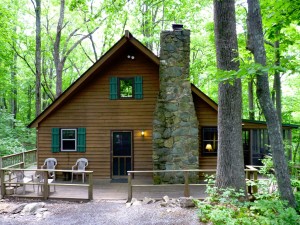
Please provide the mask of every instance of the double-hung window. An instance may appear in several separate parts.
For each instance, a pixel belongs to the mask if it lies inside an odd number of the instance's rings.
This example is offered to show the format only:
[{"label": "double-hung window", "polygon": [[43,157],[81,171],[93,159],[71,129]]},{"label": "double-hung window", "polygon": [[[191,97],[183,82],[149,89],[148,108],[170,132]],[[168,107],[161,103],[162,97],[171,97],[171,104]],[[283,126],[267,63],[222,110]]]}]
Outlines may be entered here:
[{"label": "double-hung window", "polygon": [[109,82],[110,80],[110,99],[112,100],[123,99],[134,99],[138,100],[143,99],[143,78],[142,76],[138,76],[126,78],[122,77],[117,77],[111,76]]},{"label": "double-hung window", "polygon": [[59,152],[85,152],[86,150],[86,129],[84,128],[52,128],[52,141],[51,146],[52,152],[56,153]]},{"label": "double-hung window", "polygon": [[61,129],[61,151],[76,151],[77,147],[77,129]]}]

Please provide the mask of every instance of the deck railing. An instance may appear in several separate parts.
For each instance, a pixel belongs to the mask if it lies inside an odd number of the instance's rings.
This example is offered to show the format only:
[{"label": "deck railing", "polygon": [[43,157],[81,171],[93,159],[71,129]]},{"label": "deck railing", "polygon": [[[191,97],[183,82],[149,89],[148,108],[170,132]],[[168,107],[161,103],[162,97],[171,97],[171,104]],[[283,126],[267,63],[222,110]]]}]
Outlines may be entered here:
[{"label": "deck railing", "polygon": [[[189,183],[189,173],[197,173],[202,174],[201,176],[205,175],[206,174],[214,174],[216,173],[216,169],[209,170],[201,169],[203,170],[195,169],[193,170],[160,170],[138,171],[127,171],[128,175],[128,196],[127,201],[130,202],[132,198],[133,194],[133,187],[151,187],[155,186],[156,187],[183,186],[183,194],[186,198],[190,196],[190,186],[201,186],[205,187],[208,185],[205,182],[194,184]],[[184,175],[184,184],[133,184],[132,181],[134,174],[148,174],[150,173],[183,173]],[[247,187],[248,194],[249,193],[257,193],[258,189],[257,187],[258,171],[257,169],[251,166],[246,166],[245,172],[246,174],[246,180],[251,180],[252,185]]]},{"label": "deck railing", "polygon": [[[0,169],[1,185],[1,194],[3,198],[7,193],[7,188],[15,190],[18,186],[29,185],[42,187],[43,190],[42,195],[38,195],[34,190],[28,194],[19,195],[14,193],[9,193],[13,196],[18,197],[33,198],[54,199],[85,200],[83,199],[92,200],[93,198],[93,171],[83,171],[81,172],[88,176],[88,183],[80,183],[62,182],[58,180],[52,181],[54,182],[49,182],[48,175],[49,170],[43,169],[15,169],[8,168],[4,169]],[[60,186],[65,187],[73,187],[75,188],[86,187],[88,191],[88,198],[82,198],[82,196],[78,197],[66,197],[65,195],[66,193],[57,194],[56,197],[50,194],[50,187],[54,187],[55,192],[62,192],[66,190],[62,189],[58,190],[55,188]],[[17,182],[16,176],[12,175],[18,171],[22,171],[27,177],[32,178],[24,182]],[[42,173],[45,178],[42,183],[35,179],[34,175],[37,172]],[[70,170],[51,170],[51,172],[60,173],[71,173],[75,171]]]},{"label": "deck railing", "polygon": [[37,151],[38,150],[34,149],[32,150],[31,150],[23,152],[0,157],[0,168],[10,168],[14,167],[25,168],[30,165],[36,163],[36,157]]}]

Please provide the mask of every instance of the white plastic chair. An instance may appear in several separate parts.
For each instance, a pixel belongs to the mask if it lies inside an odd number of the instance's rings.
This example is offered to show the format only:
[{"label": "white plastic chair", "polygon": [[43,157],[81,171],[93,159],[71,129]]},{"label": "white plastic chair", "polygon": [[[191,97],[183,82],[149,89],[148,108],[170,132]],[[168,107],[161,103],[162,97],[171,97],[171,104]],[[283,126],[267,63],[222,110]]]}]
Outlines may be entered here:
[{"label": "white plastic chair", "polygon": [[[44,175],[45,173],[41,171],[37,171],[36,170],[35,175],[33,179],[35,183],[40,183],[38,184],[37,193],[39,193],[39,189],[41,186],[41,192],[43,192],[44,180]],[[54,180],[55,179],[48,179],[48,184],[51,184]],[[56,191],[55,184],[54,186],[54,191]],[[49,190],[50,192],[50,189]]]},{"label": "white plastic chair", "polygon": [[74,166],[72,166],[72,173],[71,182],[73,182],[73,175],[76,174],[78,180],[78,174],[81,174],[82,176],[82,183],[84,183],[85,175],[85,173],[81,171],[85,171],[85,169],[88,165],[88,160],[85,158],[80,158],[80,160],[79,158]]},{"label": "white plastic chair", "polygon": [[52,178],[54,182],[55,178],[55,171],[54,171],[57,164],[57,160],[54,158],[48,158],[44,161],[44,165],[41,166],[41,169],[47,169],[48,171],[49,178]]},{"label": "white plastic chair", "polygon": [[[15,195],[16,194],[17,188],[18,186],[22,186],[23,188],[23,194],[27,193],[26,192],[25,188],[25,184],[30,182],[33,181],[33,176],[29,177],[26,177],[24,173],[24,171],[20,170],[19,171],[15,171],[13,172],[16,176],[17,183],[19,183],[21,184],[17,184],[15,191]],[[34,189],[34,186],[33,187]]]}]

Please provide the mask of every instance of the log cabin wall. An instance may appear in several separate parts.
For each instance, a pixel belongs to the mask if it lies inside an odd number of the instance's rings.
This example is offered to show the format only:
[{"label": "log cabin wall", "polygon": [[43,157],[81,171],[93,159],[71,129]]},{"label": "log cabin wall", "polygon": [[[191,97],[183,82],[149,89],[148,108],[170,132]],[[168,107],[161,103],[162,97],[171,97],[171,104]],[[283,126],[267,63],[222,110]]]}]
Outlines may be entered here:
[{"label": "log cabin wall", "polygon": [[215,110],[208,104],[198,96],[197,95],[193,93],[193,97],[197,116],[198,117],[199,127],[199,169],[216,169],[217,165],[217,156],[206,156],[202,154],[202,128],[205,127],[217,127],[217,111]]},{"label": "log cabin wall", "polygon": [[[158,66],[138,51],[134,53],[135,57],[133,61],[127,58],[128,51],[135,50],[128,47],[118,53],[105,68],[95,72],[96,74],[93,79],[76,93],[66,102],[59,108],[53,112],[39,124],[38,129],[38,166],[41,166],[46,158],[53,157],[58,160],[57,169],[70,169],[75,163],[78,158],[84,157],[89,160],[89,165],[87,169],[94,171],[94,178],[111,178],[111,131],[133,131],[133,170],[152,170],[152,127],[153,113],[157,97],[159,84],[158,75]],[[72,152],[67,152],[51,153],[51,130],[53,127],[66,128],[86,127],[86,153]],[[143,77],[143,100],[110,100],[109,94],[110,94],[109,80],[110,76],[125,77],[133,77],[138,75]],[[145,137],[141,136],[141,130],[145,130]]]}]

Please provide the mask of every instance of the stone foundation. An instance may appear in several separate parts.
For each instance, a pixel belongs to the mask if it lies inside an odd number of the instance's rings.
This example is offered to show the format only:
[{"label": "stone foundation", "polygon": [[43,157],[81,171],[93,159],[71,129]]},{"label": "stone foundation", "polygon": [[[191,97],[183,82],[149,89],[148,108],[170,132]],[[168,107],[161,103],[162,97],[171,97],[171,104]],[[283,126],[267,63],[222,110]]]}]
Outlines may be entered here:
[{"label": "stone foundation", "polygon": [[[168,170],[191,169],[198,169],[199,144],[198,133],[198,122],[191,92],[191,85],[189,79],[190,43],[190,30],[177,30],[175,31],[162,31],[161,36],[160,67],[160,90],[154,114],[153,127],[153,154],[154,170]],[[184,175],[172,173],[155,174],[154,183],[184,183]],[[198,179],[197,172],[189,177],[192,180]]]}]

